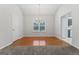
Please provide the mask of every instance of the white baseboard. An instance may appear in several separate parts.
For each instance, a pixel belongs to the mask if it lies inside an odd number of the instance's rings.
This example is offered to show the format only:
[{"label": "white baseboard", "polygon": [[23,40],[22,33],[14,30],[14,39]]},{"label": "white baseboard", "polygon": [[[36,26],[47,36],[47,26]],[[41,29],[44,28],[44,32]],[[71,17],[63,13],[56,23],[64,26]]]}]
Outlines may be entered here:
[{"label": "white baseboard", "polygon": [[5,46],[0,47],[0,49],[2,49],[12,44],[13,42],[23,37],[24,36],[20,36],[19,38],[18,36],[18,39],[15,39],[7,44],[3,45]]},{"label": "white baseboard", "polygon": [[78,49],[79,49],[79,47],[72,44],[71,43],[72,46]]},{"label": "white baseboard", "polygon": [[1,49],[2,49],[12,44],[14,42],[9,42],[9,43],[1,47],[0,48]]},{"label": "white baseboard", "polygon": [[15,39],[13,39],[13,42],[17,40],[22,38],[24,36],[21,36]]},{"label": "white baseboard", "polygon": [[54,36],[23,36],[26,37],[56,37]]},{"label": "white baseboard", "polygon": [[64,39],[63,39],[60,37],[54,36],[57,38],[73,46],[72,43],[69,42]]}]

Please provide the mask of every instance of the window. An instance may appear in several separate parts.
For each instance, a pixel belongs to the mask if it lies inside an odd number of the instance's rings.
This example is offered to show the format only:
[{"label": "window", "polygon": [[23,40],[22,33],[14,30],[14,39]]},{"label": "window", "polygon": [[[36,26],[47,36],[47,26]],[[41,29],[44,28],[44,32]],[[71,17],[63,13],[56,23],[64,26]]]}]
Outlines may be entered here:
[{"label": "window", "polygon": [[72,26],[72,19],[68,19],[68,26]]},{"label": "window", "polygon": [[33,26],[34,24],[33,28],[34,32],[45,32],[45,24],[46,26],[45,21],[41,20],[36,20],[35,22],[34,20]]},{"label": "window", "polygon": [[34,31],[38,31],[39,29],[39,24],[38,23],[34,23]]},{"label": "window", "polygon": [[72,17],[68,17],[68,38],[72,38]]},{"label": "window", "polygon": [[43,31],[45,31],[45,22],[41,22],[40,25],[40,32]]},{"label": "window", "polygon": [[68,38],[71,38],[70,33],[70,28],[68,31]]}]

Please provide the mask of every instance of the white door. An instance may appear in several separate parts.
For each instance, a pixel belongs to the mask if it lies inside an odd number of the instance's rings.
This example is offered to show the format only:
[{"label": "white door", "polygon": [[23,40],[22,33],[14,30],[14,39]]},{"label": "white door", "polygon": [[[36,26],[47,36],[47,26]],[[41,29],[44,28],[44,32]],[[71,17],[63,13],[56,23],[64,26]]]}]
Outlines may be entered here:
[{"label": "white door", "polygon": [[62,38],[65,39],[67,38],[67,20],[65,16],[63,17],[62,18]]},{"label": "white door", "polygon": [[72,44],[72,17],[67,17],[67,38],[70,44],[71,42]]},{"label": "white door", "polygon": [[17,40],[18,38],[18,20],[16,15],[14,14],[12,14],[12,27],[13,37],[13,41]]},{"label": "white door", "polygon": [[72,33],[72,26],[68,26],[69,18],[68,16],[63,16],[62,19],[62,39],[71,44],[72,42],[72,38],[70,36],[72,35],[71,31]]}]

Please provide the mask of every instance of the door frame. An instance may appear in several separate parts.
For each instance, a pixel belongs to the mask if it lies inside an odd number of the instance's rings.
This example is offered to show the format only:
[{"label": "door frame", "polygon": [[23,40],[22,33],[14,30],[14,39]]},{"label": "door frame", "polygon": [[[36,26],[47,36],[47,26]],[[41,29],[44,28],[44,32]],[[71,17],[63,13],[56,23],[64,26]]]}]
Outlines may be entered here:
[{"label": "door frame", "polygon": [[[63,17],[69,14],[72,14],[72,12],[69,12],[67,13],[62,16],[61,16],[60,20],[61,24],[60,23],[61,29],[60,28],[61,32],[61,39],[62,39],[70,44],[72,44],[72,38],[68,38],[64,39],[62,35],[62,21],[63,23],[62,19]],[[71,42],[66,41],[69,40]],[[71,17],[72,17],[72,16],[71,15]]]}]

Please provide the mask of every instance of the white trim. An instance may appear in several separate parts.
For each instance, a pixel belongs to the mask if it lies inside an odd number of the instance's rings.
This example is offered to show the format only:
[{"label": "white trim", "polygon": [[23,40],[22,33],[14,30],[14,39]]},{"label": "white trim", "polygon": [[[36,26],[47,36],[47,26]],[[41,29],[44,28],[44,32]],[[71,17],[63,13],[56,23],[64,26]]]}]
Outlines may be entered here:
[{"label": "white trim", "polygon": [[37,35],[33,36],[32,35],[30,36],[26,36],[28,35],[24,36],[25,37],[56,37],[54,36],[49,36],[51,35],[47,36],[35,36]]},{"label": "white trim", "polygon": [[9,43],[1,47],[0,48],[1,49],[2,49],[12,44],[14,42],[9,42]]},{"label": "white trim", "polygon": [[0,47],[0,49],[2,49],[10,45],[15,41],[23,37],[24,36],[21,36],[17,39],[15,39],[7,44],[3,45],[5,46]]},{"label": "white trim", "polygon": [[71,44],[73,46],[78,49],[79,49],[79,47],[75,45]]},{"label": "white trim", "polygon": [[13,42],[17,40],[22,38],[24,36],[21,36],[16,39],[13,39]]},{"label": "white trim", "polygon": [[60,37],[54,36],[57,38],[64,41],[73,46],[72,43],[68,42],[67,39],[63,39]]}]

